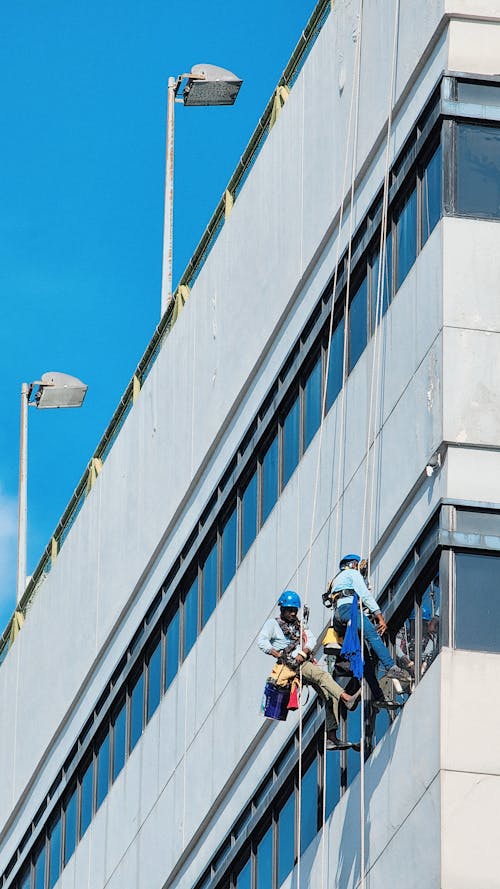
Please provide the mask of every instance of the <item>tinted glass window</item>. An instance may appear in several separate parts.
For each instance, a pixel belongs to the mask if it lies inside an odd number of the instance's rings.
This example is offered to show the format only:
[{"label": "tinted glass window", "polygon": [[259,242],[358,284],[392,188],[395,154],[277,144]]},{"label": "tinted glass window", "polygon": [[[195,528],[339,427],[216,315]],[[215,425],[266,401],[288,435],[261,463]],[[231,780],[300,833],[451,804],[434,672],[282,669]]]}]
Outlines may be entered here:
[{"label": "tinted glass window", "polygon": [[344,327],[344,318],[342,318],[333,330],[328,364],[327,391],[326,410],[328,411],[337,397],[342,387],[343,379]]},{"label": "tinted glass window", "polygon": [[224,524],[221,537],[222,541],[222,592],[224,592],[234,575],[236,569],[237,551],[237,513],[235,507]]},{"label": "tinted glass window", "polygon": [[457,86],[458,98],[459,102],[465,102],[474,104],[500,106],[500,90],[497,84],[488,84],[473,82],[459,82]]},{"label": "tinted glass window", "polygon": [[325,807],[325,817],[327,819],[339,801],[340,797],[340,757],[339,755],[326,752],[326,781],[325,790],[326,794]]},{"label": "tinted glass window", "polygon": [[257,474],[255,471],[242,494],[241,503],[241,558],[244,557],[254,540],[257,532]]},{"label": "tinted glass window", "polygon": [[365,277],[351,299],[349,313],[349,372],[351,372],[359,359],[366,346],[367,340],[367,279]]},{"label": "tinted glass window", "polygon": [[442,179],[442,156],[441,145],[439,145],[423,171],[422,184],[422,243],[425,243],[431,233],[439,220],[441,215],[442,197],[442,187],[441,183]]},{"label": "tinted glass window", "polygon": [[400,287],[414,263],[416,258],[417,242],[417,235],[416,190],[414,189],[407,197],[399,213],[397,224],[397,271],[396,290]]},{"label": "tinted glass window", "polygon": [[23,872],[19,880],[19,889],[30,889],[31,885],[31,868],[28,864],[28,866]]},{"label": "tinted glass window", "polygon": [[320,356],[310,371],[304,385],[304,448],[307,448],[319,427],[321,420],[322,378],[322,364]]},{"label": "tinted glass window", "polygon": [[[359,742],[361,735],[361,723],[360,721],[361,707],[358,707],[355,711],[349,714],[347,721],[347,732],[348,740],[354,742]],[[347,753],[347,779],[349,785],[360,770],[360,753],[351,749]]]},{"label": "tinted glass window", "polygon": [[184,598],[183,615],[183,658],[185,658],[196,641],[198,628],[198,577],[196,576]]},{"label": "tinted glass window", "polygon": [[457,209],[460,213],[498,218],[500,215],[500,130],[491,127],[460,124],[457,128]]},{"label": "tinted glass window", "polygon": [[377,313],[377,295],[379,284],[380,254],[378,250],[372,257],[370,263],[370,333],[374,333],[377,321],[386,313],[390,302],[391,294],[391,277],[390,273],[391,263],[391,257],[392,235],[386,240],[386,248],[384,260],[384,271],[380,280],[380,301]]},{"label": "tinted glass window", "polygon": [[271,825],[258,843],[256,853],[256,889],[272,889],[273,885],[272,878],[273,854],[272,831]]},{"label": "tinted glass window", "polygon": [[293,792],[281,810],[278,817],[278,885],[281,885],[294,866],[294,844],[295,828],[294,824],[295,804],[295,797]]},{"label": "tinted glass window", "polygon": [[60,816],[52,825],[49,832],[49,889],[53,888],[59,877],[60,872],[61,854],[61,820]]},{"label": "tinted glass window", "polygon": [[125,701],[123,701],[120,708],[113,721],[113,779],[114,781],[123,767],[125,760],[126,715]]},{"label": "tinted glass window", "polygon": [[283,422],[283,487],[285,486],[293,473],[298,463],[299,457],[299,430],[300,408],[298,396],[289,409],[287,414]]},{"label": "tinted glass window", "polygon": [[153,650],[148,656],[147,672],[148,676],[147,711],[147,716],[148,722],[156,710],[160,702],[161,694],[161,638],[158,637]]},{"label": "tinted glass window", "polygon": [[109,731],[102,740],[97,752],[96,761],[96,805],[98,809],[107,795],[109,783],[109,752],[110,746]]},{"label": "tinted glass window", "polygon": [[167,626],[166,633],[165,681],[165,688],[168,688],[175,677],[178,670],[179,662],[179,652],[180,634],[179,630],[180,618],[178,607],[172,616]]},{"label": "tinted glass window", "polygon": [[236,889],[251,889],[251,860],[249,860],[240,871],[236,878],[235,885]]},{"label": "tinted glass window", "polygon": [[300,839],[301,853],[307,848],[316,835],[318,827],[318,797],[317,774],[317,761],[315,758],[302,776],[301,789],[301,834]]},{"label": "tinted glass window", "polygon": [[202,625],[204,625],[212,613],[215,608],[217,599],[217,544],[215,541],[205,559],[202,569],[203,582],[202,585]]},{"label": "tinted glass window", "polygon": [[66,802],[64,817],[64,865],[68,862],[75,849],[76,841],[76,787]]},{"label": "tinted glass window", "polygon": [[425,673],[439,652],[441,643],[440,636],[441,594],[440,590],[439,575],[437,575],[423,593],[420,601],[422,622],[421,647],[421,676]]},{"label": "tinted glass window", "polygon": [[467,553],[456,553],[456,612],[455,641],[456,647],[473,650],[496,652],[500,651],[500,557],[494,555]]},{"label": "tinted glass window", "polygon": [[80,837],[82,837],[89,825],[92,818],[93,802],[93,760],[88,765],[81,779],[80,786]]},{"label": "tinted glass window", "polygon": [[278,439],[276,434],[264,454],[262,461],[262,524],[266,521],[277,500],[278,492]]},{"label": "tinted glass window", "polygon": [[142,670],[131,689],[130,700],[130,731],[129,750],[132,751],[140,737],[143,729],[143,713],[144,691],[144,679]]},{"label": "tinted glass window", "polygon": [[35,856],[34,867],[34,889],[45,889],[45,879],[46,857],[45,843],[38,851]]}]

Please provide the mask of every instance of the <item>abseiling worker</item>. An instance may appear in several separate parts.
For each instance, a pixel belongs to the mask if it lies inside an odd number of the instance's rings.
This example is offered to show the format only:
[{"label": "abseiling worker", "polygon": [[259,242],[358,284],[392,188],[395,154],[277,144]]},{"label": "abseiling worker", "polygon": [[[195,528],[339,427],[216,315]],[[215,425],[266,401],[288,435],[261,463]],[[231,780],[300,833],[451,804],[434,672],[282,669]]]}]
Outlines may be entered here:
[{"label": "abseiling worker", "polygon": [[330,674],[313,662],[312,655],[316,639],[309,629],[303,628],[301,637],[301,624],[298,614],[301,604],[300,596],[294,591],[284,591],[278,601],[281,616],[267,620],[258,638],[258,646],[264,652],[295,670],[305,684],[312,686],[325,703],[327,738],[326,746],[328,750],[341,750],[354,747],[359,750],[359,745],[340,740],[337,735],[339,699],[343,701],[348,709],[353,709],[358,700],[358,695],[351,696],[344,692],[340,685],[334,681]]},{"label": "abseiling worker", "polygon": [[[333,579],[330,595],[335,597],[335,617],[347,625],[350,618],[354,591],[358,596],[362,603],[372,615],[377,625],[376,628],[367,616],[363,612],[363,629],[364,639],[383,666],[385,676],[392,679],[406,680],[410,677],[407,671],[397,666],[388,649],[381,639],[387,629],[387,625],[382,613],[380,607],[368,588],[359,569],[361,557],[355,554],[348,554],[343,557],[339,564],[339,574]],[[358,631],[361,627],[361,612],[358,608]]]}]

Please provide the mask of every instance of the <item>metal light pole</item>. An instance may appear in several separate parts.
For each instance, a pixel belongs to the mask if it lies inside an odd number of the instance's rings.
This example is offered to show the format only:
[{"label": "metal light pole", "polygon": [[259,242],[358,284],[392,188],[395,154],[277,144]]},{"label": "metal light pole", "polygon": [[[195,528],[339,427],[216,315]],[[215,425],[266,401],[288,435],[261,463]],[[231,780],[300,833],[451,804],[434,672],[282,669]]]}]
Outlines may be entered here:
[{"label": "metal light pole", "polygon": [[[27,479],[28,463],[27,459],[28,429],[28,406],[34,406],[41,409],[54,408],[80,407],[83,402],[88,386],[76,378],[69,375],[56,372],[49,372],[42,375],[42,379],[29,384],[23,383],[21,389],[20,434],[19,478],[18,503],[18,543],[16,601],[18,605],[26,588],[27,536]],[[33,389],[38,386],[34,401],[29,402]]]},{"label": "metal light pole", "polygon": [[[172,299],[173,237],[174,160],[174,111],[176,102],[181,102],[186,106],[204,106],[233,105],[243,81],[225,69],[206,64],[192,66],[191,73],[168,78],[165,184],[163,253],[162,272],[161,315],[162,317]],[[178,94],[183,82],[184,86],[180,99]]]}]

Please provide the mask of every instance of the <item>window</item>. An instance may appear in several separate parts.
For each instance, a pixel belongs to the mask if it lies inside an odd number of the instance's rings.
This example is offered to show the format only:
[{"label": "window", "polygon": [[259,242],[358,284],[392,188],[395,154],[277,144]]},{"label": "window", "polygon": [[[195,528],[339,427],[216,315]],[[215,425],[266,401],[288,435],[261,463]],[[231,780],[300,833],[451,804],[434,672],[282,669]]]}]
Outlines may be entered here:
[{"label": "window", "polygon": [[290,407],[283,421],[282,426],[282,488],[286,485],[294,471],[299,461],[299,449],[300,445],[299,434],[300,405],[298,395]]},{"label": "window", "polygon": [[109,730],[101,741],[97,751],[96,760],[96,808],[98,809],[104,800],[107,794],[109,785],[109,765],[110,739]]},{"label": "window", "polygon": [[440,590],[439,575],[437,575],[425,590],[420,600],[420,607],[422,623],[421,642],[420,675],[423,676],[439,652],[440,648],[440,629],[441,597]]},{"label": "window", "polygon": [[349,317],[349,372],[351,372],[355,366],[366,346],[367,342],[367,279],[366,275],[350,300]]},{"label": "window", "polygon": [[344,340],[344,318],[342,317],[332,333],[331,345],[329,355],[327,381],[327,388],[326,411],[330,409],[337,397],[343,385]]},{"label": "window", "polygon": [[264,523],[272,510],[277,500],[278,494],[278,440],[277,433],[275,433],[262,458],[261,468],[262,486],[261,484],[262,496],[262,505],[261,509],[262,523]]},{"label": "window", "polygon": [[457,127],[457,211],[466,215],[500,218],[500,130],[492,127],[460,123]]},{"label": "window", "polygon": [[301,825],[300,836],[300,842],[301,854],[305,851],[316,835],[318,828],[318,791],[317,768],[317,759],[315,758],[303,774],[301,784],[301,806],[300,821]]},{"label": "window", "polygon": [[210,549],[202,565],[202,627],[206,623],[216,606],[217,600],[218,561],[217,554],[217,542],[213,541]]},{"label": "window", "polygon": [[79,836],[82,837],[90,824],[93,812],[93,759],[88,764],[80,780],[80,794],[79,805],[80,809],[79,828]]},{"label": "window", "polygon": [[76,802],[77,792],[75,786],[66,801],[64,808],[64,865],[66,865],[74,851],[76,843]]},{"label": "window", "polygon": [[31,868],[29,864],[28,867],[23,871],[19,880],[19,889],[30,889],[31,885]]},{"label": "window", "polygon": [[133,750],[143,731],[143,717],[144,695],[144,675],[142,670],[135,679],[130,692],[130,724],[129,747],[129,753]]},{"label": "window", "polygon": [[391,299],[391,290],[392,276],[391,272],[392,256],[392,235],[390,231],[386,241],[383,273],[380,282],[380,302],[377,314],[377,296],[379,284],[380,253],[378,247],[371,257],[369,273],[370,275],[370,332],[373,336],[377,322],[383,317],[387,310]]},{"label": "window", "polygon": [[[355,742],[359,743],[361,735],[361,723],[360,719],[361,709],[359,706],[354,712],[349,713],[347,721],[347,737],[349,741]],[[351,784],[360,769],[360,753],[351,748],[347,752],[347,778],[348,784]]]},{"label": "window", "polygon": [[196,641],[198,628],[198,576],[196,575],[190,586],[185,594],[183,605],[183,659],[185,658]]},{"label": "window", "polygon": [[291,795],[281,809],[278,816],[278,886],[282,886],[281,885],[294,866],[294,848],[295,828],[294,824],[295,810],[295,797],[292,789]]},{"label": "window", "polygon": [[241,495],[241,558],[243,559],[254,540],[257,532],[257,474],[255,470]]},{"label": "window", "polygon": [[421,221],[422,235],[422,246],[426,242],[430,234],[435,227],[441,216],[442,198],[442,154],[441,145],[439,145],[425,167],[422,176],[422,217]]},{"label": "window", "polygon": [[325,808],[325,817],[327,819],[339,801],[340,797],[340,786],[341,782],[340,775],[340,756],[325,752],[326,758],[326,775],[325,779],[326,783],[324,792],[326,793]]},{"label": "window", "polygon": [[236,570],[237,552],[237,515],[236,508],[234,506],[223,527],[221,537],[222,559],[222,594],[232,579]]},{"label": "window", "polygon": [[308,447],[321,423],[322,393],[322,363],[320,354],[306,378],[303,389],[304,393],[304,450]]},{"label": "window", "polygon": [[61,868],[61,818],[59,814],[56,819],[52,824],[49,829],[49,889],[53,888],[59,877]]},{"label": "window", "polygon": [[496,652],[500,651],[500,556],[484,553],[478,554],[471,552],[457,552],[455,556],[456,568],[456,597],[455,642],[456,647],[470,650]]},{"label": "window", "polygon": [[235,889],[251,889],[252,881],[251,860],[248,860],[238,874],[235,881]]},{"label": "window", "polygon": [[118,709],[114,716],[112,726],[113,724],[113,782],[124,766],[125,758],[126,719],[125,699],[123,697]]},{"label": "window", "polygon": [[179,661],[180,631],[180,620],[179,609],[178,606],[168,622],[165,635],[166,639],[165,674],[165,690],[169,687],[178,672]]},{"label": "window", "polygon": [[161,636],[156,636],[148,653],[146,661],[147,665],[147,721],[149,721],[159,705],[161,696]]},{"label": "window", "polygon": [[500,106],[500,90],[498,84],[489,84],[474,82],[459,82],[457,84],[457,95],[458,101],[472,104]]},{"label": "window", "polygon": [[34,889],[45,889],[46,852],[45,842],[36,852],[34,858]]},{"label": "window", "polygon": [[406,198],[399,212],[397,220],[397,269],[396,290],[400,287],[414,263],[416,259],[417,243],[417,236],[416,191],[415,187]]},{"label": "window", "polygon": [[273,841],[272,824],[259,841],[256,847],[256,864],[255,868],[256,878],[256,889],[272,889],[273,885],[272,877],[273,873]]}]

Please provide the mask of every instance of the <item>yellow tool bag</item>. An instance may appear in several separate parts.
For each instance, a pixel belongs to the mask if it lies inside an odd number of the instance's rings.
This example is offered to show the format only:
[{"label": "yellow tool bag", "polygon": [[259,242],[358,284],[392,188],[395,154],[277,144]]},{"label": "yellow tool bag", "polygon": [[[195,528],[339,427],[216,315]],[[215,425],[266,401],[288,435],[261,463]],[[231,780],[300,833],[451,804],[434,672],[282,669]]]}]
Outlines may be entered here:
[{"label": "yellow tool bag", "polygon": [[285,664],[281,664],[277,662],[274,666],[270,675],[268,681],[273,683],[279,687],[289,687],[297,676],[296,671],[289,667]]}]

